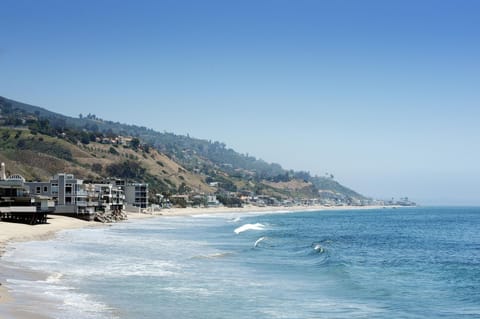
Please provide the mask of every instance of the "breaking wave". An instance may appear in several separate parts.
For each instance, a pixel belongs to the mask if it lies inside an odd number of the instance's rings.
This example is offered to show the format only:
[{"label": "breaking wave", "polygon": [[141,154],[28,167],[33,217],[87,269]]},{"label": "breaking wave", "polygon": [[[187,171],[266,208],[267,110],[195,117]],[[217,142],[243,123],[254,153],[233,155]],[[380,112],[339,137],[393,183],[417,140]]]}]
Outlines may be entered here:
[{"label": "breaking wave", "polygon": [[262,224],[260,223],[257,223],[253,224],[246,224],[239,227],[234,230],[235,233],[238,234],[250,230],[264,230],[265,228],[266,227]]},{"label": "breaking wave", "polygon": [[315,244],[313,248],[315,252],[316,251],[318,253],[323,253],[325,252],[325,248],[323,247],[319,244]]},{"label": "breaking wave", "polygon": [[259,243],[266,239],[266,237],[260,237],[259,240],[258,238],[254,244],[254,247],[257,247]]}]

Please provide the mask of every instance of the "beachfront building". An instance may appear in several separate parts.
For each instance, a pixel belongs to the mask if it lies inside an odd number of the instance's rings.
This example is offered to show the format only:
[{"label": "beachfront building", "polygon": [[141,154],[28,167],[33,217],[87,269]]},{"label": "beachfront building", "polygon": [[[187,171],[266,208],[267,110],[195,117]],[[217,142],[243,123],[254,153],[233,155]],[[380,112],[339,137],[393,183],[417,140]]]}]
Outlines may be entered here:
[{"label": "beachfront building", "polygon": [[33,207],[33,199],[30,195],[29,188],[25,184],[25,180],[22,176],[18,175],[14,175],[7,178],[0,178],[0,207],[25,207],[30,206],[34,211],[36,207]]},{"label": "beachfront building", "polygon": [[125,197],[122,189],[109,183],[84,183],[83,180],[75,178],[73,174],[60,173],[56,175],[48,182],[29,182],[25,183],[29,188],[31,194],[51,197],[55,202],[55,208],[54,212],[58,214],[79,217],[83,219],[94,220],[96,212],[122,211],[124,208],[124,201]]},{"label": "beachfront building", "polygon": [[132,183],[124,186],[125,188],[125,197],[126,203],[135,207],[142,208],[148,208],[148,199],[149,193],[148,188],[148,184],[144,183]]},{"label": "beachfront building", "polygon": [[73,174],[60,173],[55,175],[49,182],[29,182],[25,183],[30,189],[30,193],[36,195],[50,196],[55,202],[55,213],[62,214],[87,214],[91,211],[87,205],[87,193],[83,187],[83,180],[75,178]]},{"label": "beachfront building", "polygon": [[136,183],[138,182],[130,183],[126,181],[128,180],[115,178],[111,178],[107,181],[123,192],[124,201],[125,205],[131,206],[130,208],[134,207],[139,208],[147,208],[149,204],[149,189],[148,184],[144,183]]},{"label": "beachfront building", "polygon": [[105,212],[120,211],[124,210],[125,206],[125,197],[124,192],[121,188],[114,185],[110,183],[85,183],[84,188],[87,193],[87,203],[89,207],[93,207],[94,211],[96,212],[100,211]]},{"label": "beachfront building", "polygon": [[0,180],[0,219],[5,221],[26,222],[32,224],[41,223],[45,223],[47,214],[52,211],[54,205],[50,198],[45,196],[32,196],[29,188],[25,183],[25,179],[20,175],[12,175],[7,178],[5,172],[5,167],[4,163],[1,163]]},{"label": "beachfront building", "polygon": [[206,206],[209,207],[216,207],[220,206],[220,203],[216,196],[217,195],[208,195],[206,199]]}]

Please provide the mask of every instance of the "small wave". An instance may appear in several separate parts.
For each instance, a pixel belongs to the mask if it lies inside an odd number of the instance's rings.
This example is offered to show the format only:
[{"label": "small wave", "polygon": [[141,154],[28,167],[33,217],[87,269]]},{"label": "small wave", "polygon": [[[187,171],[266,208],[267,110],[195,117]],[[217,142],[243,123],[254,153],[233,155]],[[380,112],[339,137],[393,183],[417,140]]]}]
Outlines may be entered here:
[{"label": "small wave", "polygon": [[313,249],[318,253],[323,253],[325,252],[325,248],[323,247],[319,244],[315,244]]},{"label": "small wave", "polygon": [[237,222],[241,221],[241,218],[239,217],[237,217],[232,220],[233,222]]},{"label": "small wave", "polygon": [[265,227],[264,225],[260,223],[255,223],[257,224],[246,224],[235,229],[234,232],[237,234],[250,230],[261,230],[265,229]]},{"label": "small wave", "polygon": [[233,255],[233,253],[229,252],[226,252],[222,253],[215,253],[207,255],[200,255],[192,257],[194,259],[209,259],[222,258],[227,257]]},{"label": "small wave", "polygon": [[51,274],[45,281],[48,283],[58,283],[63,276],[63,274],[58,272]]},{"label": "small wave", "polygon": [[260,237],[260,238],[256,240],[256,243],[255,241],[253,248],[254,246],[254,248],[258,246],[259,243],[266,239],[266,237]]}]

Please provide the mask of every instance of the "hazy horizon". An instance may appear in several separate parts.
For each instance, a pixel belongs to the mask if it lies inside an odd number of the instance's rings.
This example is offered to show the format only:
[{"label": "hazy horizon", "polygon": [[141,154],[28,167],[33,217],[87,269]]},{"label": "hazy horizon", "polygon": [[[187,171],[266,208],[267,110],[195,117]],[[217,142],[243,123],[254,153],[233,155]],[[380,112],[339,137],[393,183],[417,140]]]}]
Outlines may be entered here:
[{"label": "hazy horizon", "polygon": [[236,151],[281,164],[286,169],[305,170],[318,175],[330,173],[341,183],[367,196],[384,199],[407,196],[423,205],[480,205],[480,153],[476,144],[480,134],[479,79],[480,33],[479,4],[475,1],[338,1],[160,1],[0,1],[2,16],[0,23],[0,95],[71,116],[92,113],[107,120],[144,126],[157,130],[223,142]]}]

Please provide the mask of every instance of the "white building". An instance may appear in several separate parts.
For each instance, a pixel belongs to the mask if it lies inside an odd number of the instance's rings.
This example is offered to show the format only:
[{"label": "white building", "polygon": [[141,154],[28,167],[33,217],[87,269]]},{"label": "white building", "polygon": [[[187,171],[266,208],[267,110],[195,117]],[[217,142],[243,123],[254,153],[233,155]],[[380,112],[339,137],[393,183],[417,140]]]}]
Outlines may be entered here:
[{"label": "white building", "polygon": [[29,182],[25,183],[30,189],[32,195],[50,196],[55,202],[55,213],[69,215],[73,215],[91,220],[93,219],[96,211],[107,211],[120,210],[124,209],[124,201],[125,197],[121,189],[111,184],[84,184],[83,180],[75,178],[73,174],[60,173],[56,175],[48,182]]}]

